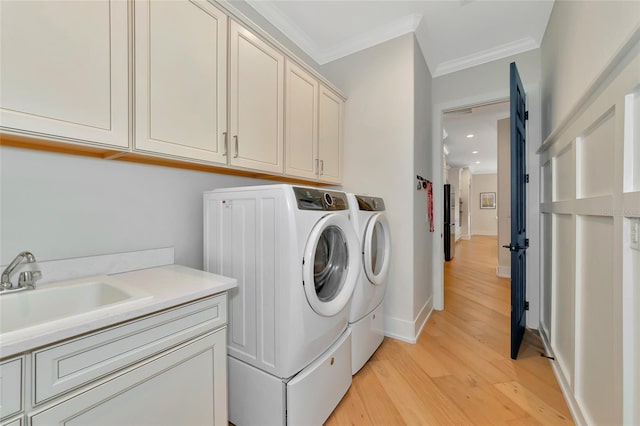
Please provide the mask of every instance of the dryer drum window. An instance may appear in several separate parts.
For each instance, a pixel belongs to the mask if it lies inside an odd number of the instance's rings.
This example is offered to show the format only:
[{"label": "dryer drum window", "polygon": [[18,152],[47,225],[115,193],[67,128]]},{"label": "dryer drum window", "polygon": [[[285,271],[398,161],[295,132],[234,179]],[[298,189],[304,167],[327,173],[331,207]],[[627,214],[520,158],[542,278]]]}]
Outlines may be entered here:
[{"label": "dryer drum window", "polygon": [[345,282],[348,270],[348,250],[345,236],[338,226],[328,226],[322,233],[318,241],[314,258],[314,280],[315,290],[319,300],[323,302],[328,302],[334,299],[340,292]]},{"label": "dryer drum window", "polygon": [[371,267],[374,274],[377,275],[380,273],[384,263],[385,249],[385,235],[384,231],[383,226],[380,222],[376,222],[374,228],[372,235],[371,242]]}]

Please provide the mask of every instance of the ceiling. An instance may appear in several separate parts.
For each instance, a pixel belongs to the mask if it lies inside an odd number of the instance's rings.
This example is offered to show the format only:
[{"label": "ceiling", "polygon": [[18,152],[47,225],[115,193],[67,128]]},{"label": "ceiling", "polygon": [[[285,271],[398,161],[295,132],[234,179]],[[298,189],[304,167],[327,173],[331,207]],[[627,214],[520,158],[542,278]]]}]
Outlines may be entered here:
[{"label": "ceiling", "polygon": [[[443,119],[443,127],[446,133],[444,144],[447,154],[447,164],[452,167],[469,167],[472,174],[497,173],[497,120],[509,117],[509,101],[505,101],[479,107],[467,108],[445,113]],[[471,134],[474,137],[466,137]]]},{"label": "ceiling", "polygon": [[405,34],[414,32],[433,78],[442,75],[534,49],[539,47],[553,7],[553,0],[430,0],[426,1],[314,0],[247,0],[247,3],[321,65]]}]

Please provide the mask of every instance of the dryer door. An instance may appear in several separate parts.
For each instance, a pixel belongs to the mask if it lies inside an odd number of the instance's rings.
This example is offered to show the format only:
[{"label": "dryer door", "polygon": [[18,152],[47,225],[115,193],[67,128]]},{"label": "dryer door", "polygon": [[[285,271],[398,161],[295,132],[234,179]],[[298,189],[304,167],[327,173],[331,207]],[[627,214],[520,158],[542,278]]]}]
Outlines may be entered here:
[{"label": "dryer door", "polygon": [[358,261],[358,240],[351,224],[344,215],[336,214],[329,214],[321,219],[314,227],[306,244],[303,263],[303,284],[307,299],[314,311],[323,316],[333,316],[340,312],[348,303],[352,295],[357,279],[359,266]]},{"label": "dryer door", "polygon": [[390,262],[390,233],[389,224],[384,213],[377,213],[370,218],[366,226],[363,243],[363,259],[364,269],[367,277],[370,282],[376,285],[382,285],[386,280]]}]

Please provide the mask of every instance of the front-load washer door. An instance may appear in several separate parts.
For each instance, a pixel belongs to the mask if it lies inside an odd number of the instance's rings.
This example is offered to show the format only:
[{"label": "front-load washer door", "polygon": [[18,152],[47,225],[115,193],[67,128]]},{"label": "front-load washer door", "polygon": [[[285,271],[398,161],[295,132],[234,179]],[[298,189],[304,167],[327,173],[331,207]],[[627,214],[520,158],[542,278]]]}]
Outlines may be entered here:
[{"label": "front-load washer door", "polygon": [[317,313],[324,316],[333,316],[340,312],[349,302],[356,284],[359,271],[358,257],[359,247],[357,236],[346,216],[337,214],[329,214],[321,219],[312,230],[305,248],[303,266],[303,281],[306,297],[313,310]]},{"label": "front-load washer door", "polygon": [[366,276],[370,282],[376,285],[382,285],[386,280],[390,262],[390,231],[388,221],[383,213],[377,213],[372,216],[367,223],[363,239],[363,264]]}]

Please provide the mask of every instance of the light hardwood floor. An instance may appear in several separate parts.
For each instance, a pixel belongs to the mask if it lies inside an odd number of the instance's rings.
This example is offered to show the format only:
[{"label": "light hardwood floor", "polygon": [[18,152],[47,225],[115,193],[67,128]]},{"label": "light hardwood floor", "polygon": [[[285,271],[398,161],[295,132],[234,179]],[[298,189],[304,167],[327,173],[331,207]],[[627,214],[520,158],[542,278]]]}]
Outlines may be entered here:
[{"label": "light hardwood floor", "polygon": [[433,312],[416,345],[387,338],[369,361],[353,378],[352,386],[325,424],[330,426],[345,425],[431,425],[466,424],[491,425],[504,424],[543,425],[574,424],[552,371],[550,361],[540,356],[544,349],[538,335],[527,331],[517,361],[510,360],[509,352],[510,280],[496,277],[496,237],[474,236],[471,241],[457,242],[455,259],[445,264],[445,310]]}]

